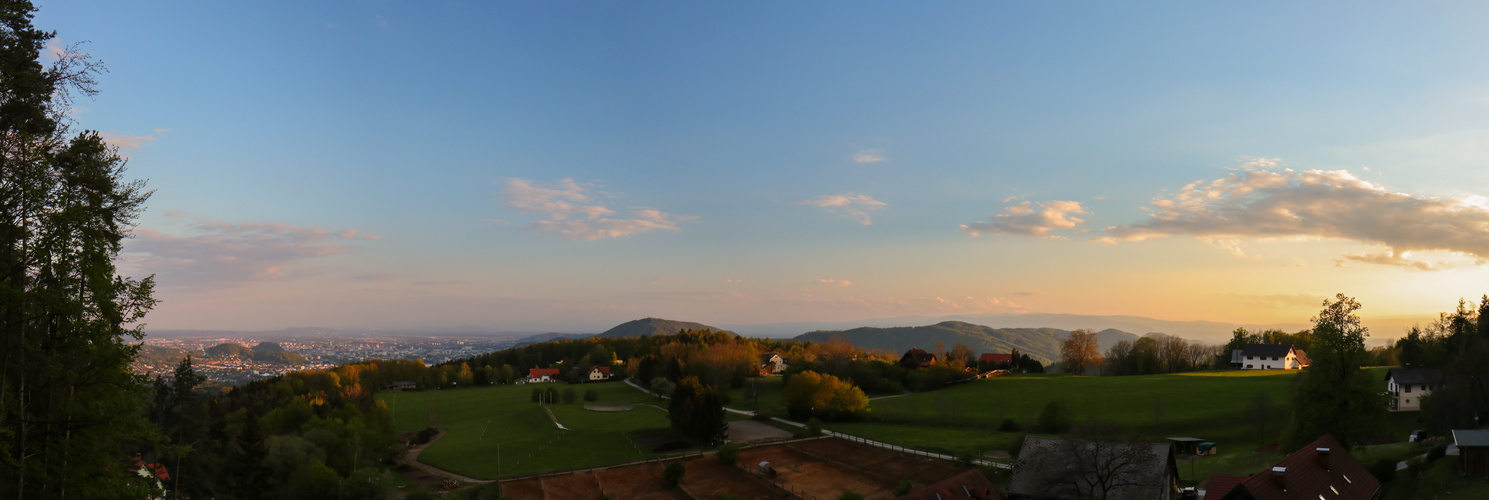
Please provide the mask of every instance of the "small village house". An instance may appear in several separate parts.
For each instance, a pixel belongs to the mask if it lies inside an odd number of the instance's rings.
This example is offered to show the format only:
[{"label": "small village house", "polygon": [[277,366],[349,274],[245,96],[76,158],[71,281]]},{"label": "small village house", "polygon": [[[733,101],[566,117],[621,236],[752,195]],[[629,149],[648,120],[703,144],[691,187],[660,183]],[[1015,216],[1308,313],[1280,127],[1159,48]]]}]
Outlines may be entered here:
[{"label": "small village house", "polygon": [[900,364],[907,369],[928,368],[936,362],[936,356],[921,349],[917,348],[912,348],[903,355]]},{"label": "small village house", "polygon": [[1390,411],[1419,411],[1421,407],[1421,398],[1431,393],[1431,391],[1441,387],[1444,380],[1442,370],[1432,369],[1389,369],[1386,374],[1385,379],[1389,396],[1388,407]]},{"label": "small village house", "polygon": [[772,352],[768,352],[759,355],[759,373],[763,376],[783,373],[788,368],[788,361],[777,353]]},{"label": "small village house", "polygon": [[990,365],[994,366],[999,365],[1006,365],[1012,363],[1012,353],[1006,353],[1002,354],[996,353],[984,353],[979,356],[977,363],[980,365]]},{"label": "small village house", "polygon": [[1381,493],[1381,482],[1351,455],[1347,449],[1333,437],[1326,435],[1268,468],[1248,477],[1212,475],[1204,498],[1211,500],[1312,500],[1322,498],[1328,500],[1372,500]]},{"label": "small village house", "polygon": [[529,383],[544,383],[557,381],[560,375],[560,369],[556,368],[531,368],[526,381]]},{"label": "small village house", "polygon": [[1451,431],[1455,444],[1459,451],[1459,460],[1460,474],[1468,476],[1482,476],[1489,475],[1489,430],[1455,430]]},{"label": "small village house", "polygon": [[911,492],[897,498],[901,500],[1003,500],[1004,496],[1000,493],[994,484],[990,481],[979,471],[972,469],[942,481],[929,485],[915,485]]},{"label": "small village house", "polygon": [[1239,350],[1239,355],[1234,350],[1232,356],[1234,366],[1239,358],[1240,369],[1306,369],[1310,363],[1305,351],[1297,349],[1290,345],[1276,344],[1249,344],[1243,349]]},{"label": "small village house", "polygon": [[413,381],[393,381],[388,384],[386,388],[389,390],[404,391],[417,389],[417,383]]},{"label": "small village house", "polygon": [[610,367],[602,366],[595,366],[590,371],[588,375],[588,380],[593,381],[601,381],[611,379],[611,371]]}]

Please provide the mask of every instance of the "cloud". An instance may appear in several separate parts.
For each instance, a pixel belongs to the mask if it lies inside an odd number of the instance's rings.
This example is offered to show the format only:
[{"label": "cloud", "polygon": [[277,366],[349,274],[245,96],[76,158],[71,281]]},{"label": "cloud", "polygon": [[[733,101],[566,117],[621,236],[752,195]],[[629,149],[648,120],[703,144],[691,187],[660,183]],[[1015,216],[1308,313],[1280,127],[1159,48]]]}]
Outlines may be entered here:
[{"label": "cloud", "polygon": [[[124,149],[138,149],[158,139],[154,136],[123,134],[113,132],[100,132],[99,134],[102,139],[109,144]],[[162,129],[156,129],[158,133]]]},{"label": "cloud", "polygon": [[843,193],[845,194],[824,195],[816,199],[801,202],[801,204],[822,207],[846,217],[856,220],[862,225],[867,226],[873,223],[867,211],[881,209],[888,205],[867,195],[852,193]]},{"label": "cloud", "polygon": [[1383,252],[1359,254],[1345,255],[1335,261],[1337,267],[1344,267],[1344,260],[1374,264],[1393,265],[1421,271],[1433,271],[1452,267],[1445,262],[1431,263],[1408,259],[1409,252],[1404,252],[1399,255],[1389,249]]},{"label": "cloud", "polygon": [[171,211],[166,217],[189,219],[185,226],[190,235],[177,235],[150,228],[137,228],[123,249],[124,265],[132,274],[156,274],[163,287],[174,288],[207,289],[230,287],[254,281],[280,279],[295,275],[294,265],[302,261],[344,253],[352,250],[356,241],[381,240],[375,236],[359,230],[316,227],[300,227],[275,222],[235,224]]},{"label": "cloud", "polygon": [[1484,198],[1445,199],[1395,192],[1341,170],[1330,171],[1314,170],[1298,172],[1280,167],[1279,161],[1265,159],[1252,161],[1224,178],[1188,184],[1175,195],[1157,197],[1144,208],[1151,214],[1148,221],[1105,229],[1112,236],[1129,241],[1180,235],[1195,236],[1237,253],[1240,238],[1312,238],[1346,240],[1386,247],[1383,253],[1343,257],[1350,261],[1394,265],[1425,270],[1443,267],[1405,258],[1410,251],[1445,251],[1471,256],[1481,262],[1489,258],[1489,205]]},{"label": "cloud", "polygon": [[994,215],[989,221],[960,226],[962,230],[975,237],[986,234],[1060,238],[1049,233],[1057,229],[1073,229],[1086,221],[1071,214],[1091,214],[1081,203],[1073,201],[1058,201],[1034,202],[1024,201],[1006,208],[1005,213]]},{"label": "cloud", "polygon": [[864,149],[856,153],[853,157],[854,162],[859,163],[874,163],[888,161],[883,155],[882,157],[883,150],[879,149]]},{"label": "cloud", "polygon": [[591,186],[577,184],[571,177],[546,184],[525,179],[513,178],[507,180],[501,197],[506,200],[505,207],[524,213],[545,213],[545,219],[532,223],[530,227],[540,231],[557,233],[571,240],[594,240],[623,237],[650,231],[666,230],[677,231],[679,222],[695,219],[689,216],[680,216],[645,207],[632,207],[626,217],[611,217],[618,214],[591,195]]},{"label": "cloud", "polygon": [[821,279],[817,281],[822,284],[846,287],[851,286],[852,282],[847,280]]}]

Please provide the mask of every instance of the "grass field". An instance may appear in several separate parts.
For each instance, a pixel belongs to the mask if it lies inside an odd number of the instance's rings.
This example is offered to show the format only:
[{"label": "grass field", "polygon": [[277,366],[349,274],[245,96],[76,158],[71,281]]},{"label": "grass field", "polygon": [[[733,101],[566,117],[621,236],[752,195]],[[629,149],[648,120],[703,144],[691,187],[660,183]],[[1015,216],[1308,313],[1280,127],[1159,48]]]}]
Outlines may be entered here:
[{"label": "grass field", "polygon": [[781,394],[784,388],[784,378],[774,376],[752,378],[741,388],[728,388],[725,393],[731,402],[726,406],[737,409],[755,411],[766,409],[773,411],[778,416],[785,416],[785,408],[781,398]]},{"label": "grass field", "polygon": [[[448,432],[419,456],[422,462],[470,477],[490,479],[498,477],[498,459],[501,477],[511,477],[543,472],[588,468],[662,456],[648,452],[650,448],[633,442],[634,435],[670,433],[666,412],[643,404],[666,405],[620,381],[575,386],[549,385],[499,386],[437,391],[379,393],[377,398],[388,402],[393,410],[395,425],[400,431],[421,429],[430,426],[431,413],[438,413],[438,427]],[[599,404],[637,404],[630,412],[599,412],[584,410],[582,403],[550,405],[554,415],[570,431],[559,430],[538,404],[529,401],[533,387],[563,389],[572,388],[581,395],[588,389],[599,390]]]},{"label": "grass field", "polygon": [[[1041,410],[1051,401],[1064,401],[1069,407],[1077,425],[1095,419],[1110,421],[1155,440],[1179,436],[1197,437],[1218,443],[1219,454],[1181,466],[1181,478],[1192,481],[1216,473],[1250,474],[1281,455],[1251,451],[1276,438],[1290,417],[1289,388],[1297,372],[1263,371],[1222,371],[1123,377],[1083,377],[1060,375],[1022,375],[992,378],[935,391],[871,401],[871,421],[829,425],[830,429],[895,444],[944,452],[1002,450],[1009,451],[1021,433],[997,431],[1006,418],[1025,428],[1033,427]],[[1256,419],[1249,417],[1247,408],[1258,394],[1266,394],[1272,405],[1265,433],[1260,435]]]}]

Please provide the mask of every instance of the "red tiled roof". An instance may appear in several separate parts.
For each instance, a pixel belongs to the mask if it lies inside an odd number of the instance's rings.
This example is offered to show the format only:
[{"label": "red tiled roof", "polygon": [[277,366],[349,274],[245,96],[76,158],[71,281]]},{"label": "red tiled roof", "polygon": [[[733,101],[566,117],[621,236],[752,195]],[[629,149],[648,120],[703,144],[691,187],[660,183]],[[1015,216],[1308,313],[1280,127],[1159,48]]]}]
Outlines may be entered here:
[{"label": "red tiled roof", "polygon": [[529,374],[529,378],[540,378],[545,375],[552,377],[560,374],[560,369],[554,368],[542,369],[544,368],[531,368]]},{"label": "red tiled roof", "polygon": [[977,470],[972,469],[937,483],[923,486],[918,485],[909,493],[898,498],[902,500],[960,500],[967,499],[990,500],[1004,500],[1003,496],[992,483]]},{"label": "red tiled roof", "polygon": [[979,363],[1010,363],[1012,360],[1012,354],[982,353],[978,360]]},{"label": "red tiled roof", "polygon": [[1210,499],[1219,499],[1248,478],[1243,476],[1211,475],[1209,481],[1209,483],[1205,491],[1205,498]]},{"label": "red tiled roof", "polygon": [[146,464],[140,457],[135,457],[134,460],[137,467],[149,470],[156,478],[162,481],[170,481],[168,471],[164,465],[157,463]]},{"label": "red tiled roof", "polygon": [[[1326,499],[1363,500],[1371,498],[1380,487],[1380,482],[1333,437],[1326,435],[1280,461],[1270,468],[1249,477],[1223,497],[1228,500],[1247,499],[1312,500],[1320,498]],[[1319,448],[1329,449],[1328,459],[1329,467],[1325,467],[1319,457]],[[1274,468],[1285,468],[1280,482],[1274,478]]]},{"label": "red tiled roof", "polygon": [[608,376],[611,372],[609,367],[601,366],[597,366],[593,368],[599,371],[603,374]]}]

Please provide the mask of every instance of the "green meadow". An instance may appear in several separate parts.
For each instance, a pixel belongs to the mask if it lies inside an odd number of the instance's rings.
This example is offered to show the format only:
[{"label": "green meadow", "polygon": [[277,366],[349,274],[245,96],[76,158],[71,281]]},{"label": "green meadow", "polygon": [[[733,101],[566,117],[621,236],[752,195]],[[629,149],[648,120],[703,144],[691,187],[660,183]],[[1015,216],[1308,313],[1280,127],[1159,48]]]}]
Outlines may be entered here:
[{"label": "green meadow", "polygon": [[[376,398],[387,402],[393,410],[395,425],[399,431],[409,431],[435,426],[446,431],[446,435],[423,451],[419,461],[473,478],[490,479],[603,466],[662,456],[649,452],[651,446],[636,442],[637,436],[671,435],[666,412],[650,405],[665,407],[666,403],[619,382],[579,385],[547,384],[512,386],[497,386],[421,392],[387,392],[378,394]],[[557,420],[570,430],[559,430],[539,405],[530,401],[532,388],[547,389],[551,387],[561,392],[572,387],[581,399],[573,404],[557,404],[549,406]],[[598,404],[634,404],[633,410],[624,412],[601,412],[584,410],[582,396],[588,388],[599,391]]]},{"label": "green meadow", "polygon": [[[1036,425],[1041,409],[1054,400],[1067,404],[1075,426],[1094,420],[1110,421],[1155,441],[1170,437],[1195,437],[1218,443],[1218,454],[1181,466],[1181,476],[1188,480],[1207,477],[1211,473],[1249,474],[1278,457],[1273,453],[1251,451],[1277,438],[1291,416],[1289,387],[1298,372],[1264,371],[1210,371],[1175,374],[1115,377],[1091,377],[1060,375],[1019,375],[991,378],[929,392],[872,400],[869,421],[834,424],[827,426],[832,430],[904,446],[947,452],[1000,450],[1012,452],[1018,438]],[[1264,393],[1271,401],[1271,410],[1263,421],[1247,411],[1253,400]],[[1007,419],[1026,431],[1005,432],[998,430]]]}]

